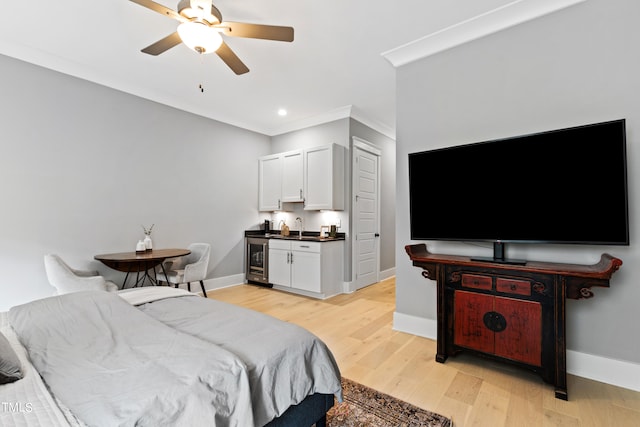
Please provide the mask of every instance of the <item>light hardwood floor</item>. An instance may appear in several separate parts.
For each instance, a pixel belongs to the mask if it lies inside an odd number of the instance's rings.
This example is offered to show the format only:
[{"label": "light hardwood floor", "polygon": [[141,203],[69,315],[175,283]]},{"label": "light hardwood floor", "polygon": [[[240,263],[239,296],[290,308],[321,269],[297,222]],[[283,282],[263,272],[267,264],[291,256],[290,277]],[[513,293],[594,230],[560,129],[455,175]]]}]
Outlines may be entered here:
[{"label": "light hardwood floor", "polygon": [[432,340],[393,330],[393,313],[395,309],[395,279],[391,278],[348,295],[340,295],[323,301],[251,285],[241,285],[208,292],[209,297],[247,307],[299,325],[311,331],[323,340],[335,355],[343,376],[421,407],[452,418],[456,427],[469,426],[505,427],[520,426],[625,427],[640,426],[640,393],[571,375],[568,376],[569,401],[555,400],[553,387],[543,382],[537,375],[524,370],[465,354],[450,358],[443,364],[435,362],[436,343]]}]

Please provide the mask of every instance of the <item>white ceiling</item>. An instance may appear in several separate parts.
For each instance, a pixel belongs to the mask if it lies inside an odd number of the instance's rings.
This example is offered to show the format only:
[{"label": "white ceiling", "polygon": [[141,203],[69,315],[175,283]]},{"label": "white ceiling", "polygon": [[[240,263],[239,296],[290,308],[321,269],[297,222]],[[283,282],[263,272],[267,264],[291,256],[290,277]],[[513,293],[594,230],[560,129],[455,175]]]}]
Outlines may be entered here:
[{"label": "white ceiling", "polygon": [[[395,135],[395,69],[388,57],[381,55],[406,44],[511,5],[541,0],[401,0],[397,1],[365,0],[213,0],[225,20],[294,27],[296,37],[292,43],[225,37],[225,41],[250,69],[249,73],[237,76],[214,54],[200,56],[183,45],[179,45],[156,57],[140,53],[141,49],[175,31],[176,21],[126,0],[34,0],[4,2],[0,17],[0,53],[214,119],[269,135],[275,135],[304,126],[350,115],[390,136]],[[157,0],[160,4],[175,10],[179,0]],[[285,118],[277,115],[278,108],[286,108],[289,113]],[[204,86],[204,94],[198,88],[199,84]]]}]

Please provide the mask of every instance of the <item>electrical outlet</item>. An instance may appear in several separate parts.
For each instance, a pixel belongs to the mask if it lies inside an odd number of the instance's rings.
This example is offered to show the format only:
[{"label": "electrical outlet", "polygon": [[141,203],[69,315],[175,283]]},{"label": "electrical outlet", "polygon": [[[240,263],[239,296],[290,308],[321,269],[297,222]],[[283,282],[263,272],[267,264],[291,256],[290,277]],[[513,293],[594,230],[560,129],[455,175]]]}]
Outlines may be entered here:
[{"label": "electrical outlet", "polygon": [[341,219],[337,217],[335,219],[335,224],[337,228],[341,228]]}]

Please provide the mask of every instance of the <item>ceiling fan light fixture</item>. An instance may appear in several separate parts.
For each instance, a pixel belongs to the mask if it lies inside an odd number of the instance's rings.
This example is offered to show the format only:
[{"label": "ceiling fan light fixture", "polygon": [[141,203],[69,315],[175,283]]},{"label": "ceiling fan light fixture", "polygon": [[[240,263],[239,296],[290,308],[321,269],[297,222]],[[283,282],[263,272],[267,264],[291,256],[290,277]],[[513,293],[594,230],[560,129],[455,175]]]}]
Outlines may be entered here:
[{"label": "ceiling fan light fixture", "polygon": [[183,43],[188,47],[198,53],[206,54],[215,52],[222,44],[222,38],[217,30],[202,22],[196,21],[183,22],[178,26],[177,31]]}]

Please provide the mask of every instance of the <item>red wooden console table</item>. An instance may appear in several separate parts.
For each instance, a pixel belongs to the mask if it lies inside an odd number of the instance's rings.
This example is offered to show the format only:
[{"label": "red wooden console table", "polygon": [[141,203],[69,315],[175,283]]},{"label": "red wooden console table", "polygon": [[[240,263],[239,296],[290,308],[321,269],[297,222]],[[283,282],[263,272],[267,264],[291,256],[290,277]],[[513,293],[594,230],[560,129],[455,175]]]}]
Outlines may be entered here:
[{"label": "red wooden console table", "polygon": [[425,244],[406,245],[405,250],[415,266],[423,269],[422,276],[437,282],[437,348],[436,361],[444,363],[448,357],[460,351],[466,351],[524,367],[538,373],[546,382],[554,385],[556,398],[568,400],[566,373],[566,330],[565,307],[566,299],[581,299],[593,297],[592,286],[608,287],[611,276],[623,263],[619,259],[604,253],[598,263],[593,265],[582,265],[527,261],[523,266],[475,260],[464,256],[442,255],[429,253]]}]

